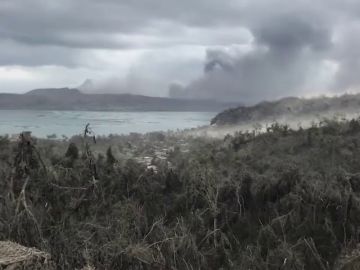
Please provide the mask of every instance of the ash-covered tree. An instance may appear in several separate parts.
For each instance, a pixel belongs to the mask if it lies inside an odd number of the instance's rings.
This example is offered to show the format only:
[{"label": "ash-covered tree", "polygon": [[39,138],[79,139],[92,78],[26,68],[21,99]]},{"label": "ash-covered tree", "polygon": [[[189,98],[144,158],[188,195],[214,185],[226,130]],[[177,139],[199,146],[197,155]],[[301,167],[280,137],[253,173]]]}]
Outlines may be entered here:
[{"label": "ash-covered tree", "polygon": [[116,162],[116,158],[114,156],[112,152],[112,150],[111,146],[109,146],[106,152],[106,163],[110,165],[112,165]]}]

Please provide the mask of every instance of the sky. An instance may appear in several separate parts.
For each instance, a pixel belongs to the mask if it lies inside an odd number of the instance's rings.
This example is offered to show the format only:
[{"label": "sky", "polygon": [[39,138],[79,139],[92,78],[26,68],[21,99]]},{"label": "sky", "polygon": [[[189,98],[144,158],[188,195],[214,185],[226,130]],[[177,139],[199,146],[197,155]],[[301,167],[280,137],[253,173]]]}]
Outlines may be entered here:
[{"label": "sky", "polygon": [[326,94],[338,94],[358,91],[360,84],[360,1],[356,0],[154,0],[57,0],[0,0],[0,92],[21,93],[37,88],[62,87],[80,87],[84,92],[113,93],[126,93],[196,99],[211,99],[249,103],[289,96],[314,96]]}]

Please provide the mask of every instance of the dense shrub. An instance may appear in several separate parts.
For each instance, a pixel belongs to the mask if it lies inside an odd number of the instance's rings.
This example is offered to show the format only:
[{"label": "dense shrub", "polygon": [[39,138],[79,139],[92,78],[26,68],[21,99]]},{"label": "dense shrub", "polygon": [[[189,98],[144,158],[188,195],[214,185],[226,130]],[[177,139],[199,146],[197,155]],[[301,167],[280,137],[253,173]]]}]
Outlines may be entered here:
[{"label": "dense shrub", "polygon": [[[358,119],[349,122],[335,123],[331,122],[295,131],[286,126],[274,125],[263,134],[241,133],[223,139],[195,138],[159,134],[119,136],[97,139],[97,144],[75,136],[70,142],[36,141],[24,137],[16,143],[10,143],[7,138],[0,138],[0,240],[11,240],[27,246],[33,246],[50,253],[58,269],[79,269],[86,265],[101,269],[312,269],[332,269],[345,247],[350,248],[359,242],[360,210],[360,150],[360,125]],[[139,157],[149,160],[150,164],[140,161]],[[166,161],[159,153],[166,151]]]}]

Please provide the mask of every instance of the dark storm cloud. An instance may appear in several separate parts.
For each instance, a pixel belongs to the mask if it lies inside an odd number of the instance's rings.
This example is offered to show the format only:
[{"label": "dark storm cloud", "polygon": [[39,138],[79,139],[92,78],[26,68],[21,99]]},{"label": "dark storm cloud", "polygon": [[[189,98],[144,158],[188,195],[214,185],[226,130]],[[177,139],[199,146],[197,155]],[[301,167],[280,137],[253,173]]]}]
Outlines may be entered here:
[{"label": "dark storm cloud", "polygon": [[[76,0],[49,1],[43,0],[5,0],[0,2],[0,39],[8,42],[2,44],[3,55],[0,59],[0,66],[12,64],[37,66],[47,64],[66,66],[77,64],[75,49],[82,50],[100,49],[110,50],[154,49],[182,45],[206,46],[236,42],[244,42],[245,31],[238,31],[239,25],[232,25],[238,29],[236,33],[231,32],[231,27],[222,28],[218,32],[216,26],[230,26],[238,14],[229,7],[216,0],[185,1],[165,0],[152,1]],[[13,46],[5,47],[12,42],[17,48],[18,56],[13,54]],[[44,52],[44,57],[39,57],[38,51]]]},{"label": "dark storm cloud", "polygon": [[[126,47],[132,44],[131,35],[136,34],[145,35],[149,34],[156,35],[156,29],[161,28],[157,37],[171,37],[174,31],[178,31],[180,26],[211,28],[222,27],[232,27],[241,25],[254,24],[266,16],[271,16],[271,10],[274,9],[273,4],[279,1],[256,1],[234,0],[225,1],[213,0],[181,0],[131,1],[105,0],[101,1],[87,0],[68,0],[56,1],[34,0],[5,0],[0,5],[0,34],[2,38],[8,38],[16,40],[22,43],[37,44],[48,44],[64,46],[103,48]],[[115,37],[120,34],[127,35],[128,40],[119,40]],[[292,3],[284,2],[283,7],[297,6]]]},{"label": "dark storm cloud", "polygon": [[[149,30],[162,24],[171,23],[172,29],[163,29],[171,34],[175,25],[207,26],[205,27],[223,24],[227,25],[234,20],[238,14],[222,2],[213,0],[187,1],[164,0],[152,1],[123,1],[107,0],[103,1],[85,0],[71,1],[73,0],[54,1],[34,0],[30,1],[22,0],[12,0],[0,5],[0,33],[3,38],[10,38],[22,43],[37,44],[47,44],[73,47],[114,48],[128,47],[132,42],[132,33],[146,35]],[[128,40],[119,40],[114,36],[118,34],[127,35]],[[160,38],[167,33],[160,32]]]}]

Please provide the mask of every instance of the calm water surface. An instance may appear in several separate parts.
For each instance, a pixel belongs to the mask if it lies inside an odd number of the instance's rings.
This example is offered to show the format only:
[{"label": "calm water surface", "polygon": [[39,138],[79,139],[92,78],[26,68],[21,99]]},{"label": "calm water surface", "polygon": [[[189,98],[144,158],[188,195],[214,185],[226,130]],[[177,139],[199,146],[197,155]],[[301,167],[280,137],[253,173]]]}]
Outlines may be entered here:
[{"label": "calm water surface", "polygon": [[59,137],[63,135],[68,137],[82,133],[86,124],[90,123],[92,129],[96,135],[125,134],[132,132],[144,133],[154,131],[162,131],[192,128],[209,124],[210,120],[216,114],[213,112],[104,112],[82,111],[39,111],[17,110],[0,110],[0,135],[9,134],[16,134],[22,131],[31,131],[35,136],[42,137],[49,135],[55,134]]}]

